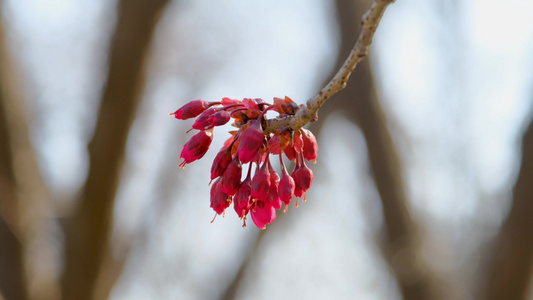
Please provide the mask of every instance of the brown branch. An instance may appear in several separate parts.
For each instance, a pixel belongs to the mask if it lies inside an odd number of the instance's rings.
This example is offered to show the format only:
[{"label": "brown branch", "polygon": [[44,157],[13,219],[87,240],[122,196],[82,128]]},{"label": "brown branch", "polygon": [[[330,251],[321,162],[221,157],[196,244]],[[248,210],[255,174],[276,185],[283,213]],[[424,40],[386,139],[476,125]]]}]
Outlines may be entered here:
[{"label": "brown branch", "polygon": [[242,252],[246,253],[246,257],[241,263],[236,273],[232,279],[230,283],[222,293],[220,299],[225,300],[232,300],[236,299],[237,293],[243,282],[245,273],[252,261],[256,256],[259,249],[259,245],[263,239],[266,234],[266,230],[262,230],[255,239],[252,245],[246,250]]},{"label": "brown branch", "polygon": [[514,187],[513,204],[508,217],[503,225],[499,234],[494,240],[492,251],[485,270],[485,281],[480,292],[480,299],[527,299],[533,260],[533,138],[533,118],[523,136],[522,147],[522,162],[518,178]]},{"label": "brown branch", "polygon": [[[34,271],[36,266],[26,261],[27,256],[26,247],[46,230],[42,223],[47,202],[47,189],[41,176],[35,151],[30,141],[27,120],[25,113],[24,101],[20,86],[20,74],[15,61],[9,52],[6,40],[7,35],[1,13],[0,16],[0,267],[0,289],[7,299],[27,299],[31,296],[28,287],[32,283],[34,288],[31,292],[40,292],[40,299],[47,299],[50,295],[50,278],[40,278],[38,273],[28,277],[26,273]],[[0,0],[0,6],[4,5]]]},{"label": "brown branch", "polygon": [[155,27],[161,12],[169,0],[122,0],[119,4],[117,27],[111,45],[108,79],[104,91],[102,102],[94,135],[89,145],[90,164],[88,177],[81,196],[78,209],[66,223],[65,262],[62,286],[63,300],[93,299],[98,274],[102,271],[102,264],[109,250],[109,236],[112,225],[112,218],[115,196],[119,182],[121,168],[125,153],[126,143],[130,127],[133,121],[138,103],[142,93],[144,78],[144,63]]},{"label": "brown branch", "polygon": [[[411,216],[408,207],[408,200],[404,186],[402,164],[388,128],[388,121],[376,93],[369,61],[363,61],[352,74],[353,80],[338,96],[336,101],[322,107],[320,120],[313,124],[311,128],[321,126],[328,116],[337,111],[341,112],[352,122],[357,124],[365,137],[370,168],[381,202],[384,224],[384,236],[380,241],[383,257],[388,264],[396,280],[403,299],[408,300],[434,299],[440,291],[436,291],[439,287],[438,283],[420,259],[420,238],[418,232],[418,226]],[[343,55],[351,49],[351,39],[357,31],[357,25],[352,16],[361,14],[364,10],[362,1],[354,0],[350,1],[342,0],[337,0],[338,19],[340,24],[342,42],[339,57],[338,65],[344,65]]]},{"label": "brown branch", "polygon": [[295,116],[290,116],[268,120],[265,130],[266,134],[282,127],[288,127],[297,130],[313,120],[315,120],[319,109],[326,101],[339,91],[345,88],[348,80],[351,74],[359,62],[367,56],[375,32],[387,6],[396,0],[374,0],[371,7],[363,16],[362,25],[358,39],[355,44],[348,57],[330,82],[315,95],[307,101],[307,106],[299,109]]}]

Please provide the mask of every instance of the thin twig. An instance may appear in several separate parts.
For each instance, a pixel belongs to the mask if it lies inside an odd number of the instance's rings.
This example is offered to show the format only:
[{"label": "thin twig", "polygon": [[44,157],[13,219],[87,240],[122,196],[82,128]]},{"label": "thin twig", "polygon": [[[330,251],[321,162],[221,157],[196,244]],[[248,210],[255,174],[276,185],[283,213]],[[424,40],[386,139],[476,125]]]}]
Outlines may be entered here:
[{"label": "thin twig", "polygon": [[288,127],[297,130],[316,118],[317,113],[320,107],[330,98],[336,93],[344,88],[351,74],[359,62],[367,56],[375,32],[387,6],[396,0],[374,0],[370,9],[364,14],[362,22],[362,28],[358,38],[350,54],[337,73],[328,84],[315,95],[307,101],[307,106],[301,107],[295,115],[279,118],[267,120],[267,125],[264,132],[269,133],[283,127]]}]

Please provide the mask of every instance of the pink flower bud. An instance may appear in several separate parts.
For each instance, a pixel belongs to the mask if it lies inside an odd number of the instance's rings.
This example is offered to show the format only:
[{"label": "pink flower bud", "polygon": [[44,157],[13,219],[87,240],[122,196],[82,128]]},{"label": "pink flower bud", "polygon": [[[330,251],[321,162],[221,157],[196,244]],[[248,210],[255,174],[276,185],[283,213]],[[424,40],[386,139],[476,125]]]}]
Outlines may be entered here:
[{"label": "pink flower bud", "polygon": [[252,204],[251,199],[251,195],[252,189],[250,176],[247,177],[239,186],[234,198],[234,208],[236,212],[241,219],[245,218]]},{"label": "pink flower bud", "polygon": [[211,180],[215,179],[215,178],[223,175],[226,169],[232,160],[231,150],[229,146],[220,151],[215,158],[212,165],[211,172]]},{"label": "pink flower bud", "polygon": [[257,110],[258,112],[259,108],[258,103],[253,99],[248,98],[244,98],[243,101],[244,106],[249,110]]},{"label": "pink flower bud", "polygon": [[282,168],[282,175],[279,183],[278,192],[280,199],[284,202],[286,206],[290,203],[293,197],[295,189],[295,184],[294,180],[288,173],[285,167],[283,165]]},{"label": "pink flower bud", "polygon": [[276,219],[276,212],[274,208],[269,201],[259,200],[254,202],[251,211],[251,215],[252,219],[256,226],[262,230],[266,228],[266,224],[269,224]]},{"label": "pink flower bud", "polygon": [[[302,158],[301,161],[301,165],[296,168],[291,175],[294,180],[295,186],[295,190],[294,195],[298,198],[305,194],[310,187],[312,183],[313,178],[313,174],[311,170],[306,166]],[[304,203],[305,201],[305,195],[304,197]]]},{"label": "pink flower bud", "polygon": [[176,119],[181,119],[183,120],[195,117],[202,113],[203,112],[212,105],[213,105],[213,103],[202,100],[195,100],[186,104],[170,115],[174,115]]},{"label": "pink flower bud", "polygon": [[293,137],[294,143],[294,149],[296,153],[300,153],[302,151],[303,145],[302,135],[300,131],[297,131],[294,135],[294,139]]},{"label": "pink flower bud", "polygon": [[270,174],[267,168],[267,163],[265,162],[261,168],[257,171],[252,180],[252,193],[251,195],[252,199],[258,199],[263,201],[267,201],[269,193],[270,185]]},{"label": "pink flower bud", "polygon": [[297,155],[296,151],[295,151],[293,146],[289,144],[283,150],[285,154],[289,160],[295,160]]},{"label": "pink flower bud", "polygon": [[275,209],[279,209],[281,208],[281,204],[282,202],[278,194],[278,187],[280,183],[280,178],[276,172],[272,167],[269,161],[267,161],[268,165],[269,173],[270,177],[269,181],[270,185],[268,196],[268,199],[272,205]]},{"label": "pink flower bud", "polygon": [[229,112],[225,111],[219,111],[213,114],[208,117],[208,121],[211,125],[216,126],[220,126],[225,124],[231,119],[231,115]]},{"label": "pink flower bud", "polygon": [[241,164],[237,157],[235,157],[228,166],[225,171],[222,178],[222,191],[229,195],[233,195],[236,193],[240,183],[241,182],[242,168]]},{"label": "pink flower bud", "polygon": [[316,139],[312,132],[306,129],[301,129],[302,133],[303,145],[303,154],[304,158],[308,161],[314,160],[316,162],[318,147]]},{"label": "pink flower bud", "polygon": [[279,155],[281,152],[282,151],[280,146],[281,138],[280,136],[275,134],[275,135],[270,138],[268,142],[268,149],[271,154]]},{"label": "pink flower bud", "polygon": [[219,215],[223,213],[224,213],[225,209],[231,204],[231,197],[222,191],[221,180],[217,179],[213,184],[211,187],[210,198],[210,203],[211,201],[210,207]]},{"label": "pink flower bud", "polygon": [[211,143],[212,139],[212,132],[208,131],[202,130],[191,138],[184,146],[180,156],[182,158],[185,160],[179,166],[183,168],[185,165],[203,157],[207,151]]},{"label": "pink flower bud", "polygon": [[204,130],[212,128],[214,126],[209,122],[208,118],[218,110],[214,107],[210,107],[198,116],[198,117],[195,121],[192,126],[192,128],[199,130]]},{"label": "pink flower bud", "polygon": [[246,128],[240,137],[238,152],[238,155],[242,163],[247,163],[252,161],[257,158],[260,149],[264,142],[265,138],[264,132],[261,127],[261,118],[259,118]]},{"label": "pink flower bud", "polygon": [[237,104],[242,104],[242,101],[236,99],[232,99],[228,97],[224,97],[221,101],[221,103],[224,107]]}]

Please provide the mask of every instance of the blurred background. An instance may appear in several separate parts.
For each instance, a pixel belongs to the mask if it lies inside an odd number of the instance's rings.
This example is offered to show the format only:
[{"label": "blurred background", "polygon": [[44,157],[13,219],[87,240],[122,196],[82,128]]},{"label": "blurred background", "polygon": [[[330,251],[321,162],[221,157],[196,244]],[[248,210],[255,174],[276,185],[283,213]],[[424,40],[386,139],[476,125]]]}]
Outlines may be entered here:
[{"label": "blurred background", "polygon": [[215,131],[213,146],[203,159],[179,170],[179,155],[193,121],[178,121],[167,115],[191,100],[254,97],[269,100],[287,95],[301,104],[322,88],[345,58],[356,39],[362,14],[370,7],[371,0],[304,1],[66,0],[0,0],[0,299],[466,299],[533,299],[533,124],[533,0],[453,0],[399,0],[389,6],[376,33],[369,58],[359,65],[345,88],[321,108],[318,121],[310,127],[318,138],[319,158],[313,166],[314,183],[307,195],[308,201],[290,209],[262,232],[250,223],[245,229],[231,207],[211,225],[214,213],[209,207],[209,174],[211,162],[228,135],[224,128]]}]

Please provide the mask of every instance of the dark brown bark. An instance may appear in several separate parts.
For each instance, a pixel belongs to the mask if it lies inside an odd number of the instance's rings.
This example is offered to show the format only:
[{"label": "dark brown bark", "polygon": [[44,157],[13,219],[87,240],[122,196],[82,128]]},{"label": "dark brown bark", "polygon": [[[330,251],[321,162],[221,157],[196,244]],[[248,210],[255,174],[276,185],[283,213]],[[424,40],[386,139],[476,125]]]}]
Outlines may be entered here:
[{"label": "dark brown bark", "polygon": [[117,27],[111,45],[108,77],[104,92],[94,135],[89,145],[89,157],[90,161],[89,172],[80,200],[79,206],[73,215],[66,223],[65,266],[62,284],[63,299],[91,299],[94,295],[95,284],[102,267],[102,262],[108,250],[108,240],[112,222],[112,213],[129,130],[134,118],[138,102],[141,98],[144,76],[143,66],[154,30],[161,12],[168,0],[124,0],[119,3]]},{"label": "dark brown bark", "polygon": [[522,161],[519,174],[513,192],[513,203],[508,217],[502,227],[498,236],[494,239],[492,251],[486,267],[486,281],[482,287],[480,299],[494,300],[498,299],[528,299],[528,289],[532,270],[533,256],[533,120],[523,135],[522,146]]},{"label": "dark brown bark", "polygon": [[16,225],[17,219],[15,206],[18,200],[16,193],[15,182],[12,164],[12,156],[9,142],[10,140],[4,106],[4,89],[2,79],[0,75],[0,264],[1,268],[0,275],[0,295],[3,295],[6,300],[15,299],[19,299],[23,300],[28,298],[25,286],[25,281],[23,245],[18,236],[16,236],[13,229]]},{"label": "dark brown bark", "polygon": [[4,29],[2,17],[0,13],[0,298],[3,296],[6,300],[17,299],[28,299],[24,263],[24,247],[20,232],[18,228],[18,217],[17,210],[18,200],[15,171],[13,163],[14,159],[12,149],[12,144],[13,134],[10,130],[13,126],[9,125],[8,108],[13,103],[8,103],[19,99],[12,99],[14,86],[14,81],[8,77],[12,74],[10,58],[5,41]]},{"label": "dark brown bark", "polygon": [[[342,111],[347,118],[359,126],[366,140],[370,167],[380,197],[384,217],[385,237],[382,242],[384,256],[397,280],[403,300],[434,299],[435,295],[433,279],[419,259],[419,238],[417,230],[417,225],[411,216],[407,206],[408,202],[404,188],[402,168],[400,160],[387,125],[387,118],[377,97],[372,77],[369,61],[365,60],[359,64],[351,76],[346,88],[321,108],[316,126],[320,126],[322,120],[335,111]],[[370,1],[351,1],[337,0],[337,8],[341,33],[341,46],[337,66],[341,65],[353,45],[354,40],[359,30],[359,23],[363,14],[370,5]]]}]

